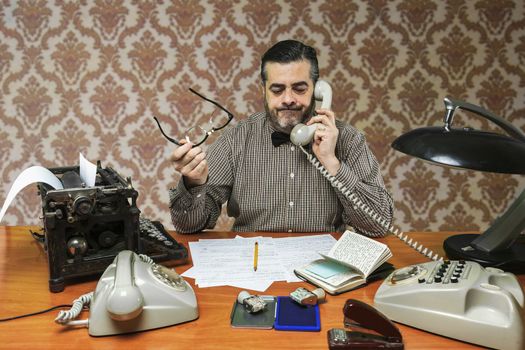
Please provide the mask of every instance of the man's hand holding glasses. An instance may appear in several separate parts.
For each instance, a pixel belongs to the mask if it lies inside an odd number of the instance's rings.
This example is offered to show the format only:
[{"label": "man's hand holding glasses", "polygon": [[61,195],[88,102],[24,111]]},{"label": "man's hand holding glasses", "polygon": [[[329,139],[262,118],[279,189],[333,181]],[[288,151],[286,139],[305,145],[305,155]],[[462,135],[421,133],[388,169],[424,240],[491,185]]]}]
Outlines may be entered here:
[{"label": "man's hand holding glasses", "polygon": [[192,147],[195,145],[182,139],[183,144],[174,150],[170,158],[174,165],[176,170],[183,176],[186,187],[189,188],[197,186],[206,183],[209,171],[206,158],[206,154],[201,147]]}]

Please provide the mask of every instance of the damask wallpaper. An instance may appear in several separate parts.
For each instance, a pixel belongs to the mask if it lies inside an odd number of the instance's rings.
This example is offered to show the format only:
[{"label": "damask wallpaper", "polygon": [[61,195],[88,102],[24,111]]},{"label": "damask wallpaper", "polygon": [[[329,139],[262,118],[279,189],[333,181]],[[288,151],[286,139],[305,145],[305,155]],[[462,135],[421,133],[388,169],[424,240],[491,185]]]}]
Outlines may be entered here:
[{"label": "damask wallpaper", "polygon": [[[157,116],[171,135],[204,121],[210,108],[187,90],[192,87],[226,106],[240,120],[263,108],[258,72],[260,55],[277,40],[295,38],[315,47],[319,54],[321,77],[331,83],[334,90],[333,108],[338,118],[352,124],[364,132],[373,151],[381,164],[386,184],[395,201],[395,224],[404,230],[483,230],[506,208],[525,186],[524,176],[492,174],[446,168],[421,161],[396,152],[389,146],[397,136],[416,127],[441,124],[444,113],[443,97],[448,96],[480,105],[525,130],[525,7],[522,0],[380,0],[360,1],[338,0],[313,1],[309,0],[172,0],[146,1],[104,0],[86,1],[0,0],[0,201],[4,200],[12,183],[21,171],[33,165],[52,167],[78,164],[79,151],[93,162],[101,160],[103,166],[111,166],[124,176],[130,176],[139,194],[139,207],[146,217],[160,220],[170,229],[167,189],[177,183],[178,177],[167,158],[174,148],[162,137],[151,116]],[[40,201],[35,186],[30,186],[18,195],[4,218],[4,224],[40,224]],[[465,112],[457,112],[454,124],[502,132],[485,120]],[[216,228],[227,229],[231,222],[224,214]]]}]

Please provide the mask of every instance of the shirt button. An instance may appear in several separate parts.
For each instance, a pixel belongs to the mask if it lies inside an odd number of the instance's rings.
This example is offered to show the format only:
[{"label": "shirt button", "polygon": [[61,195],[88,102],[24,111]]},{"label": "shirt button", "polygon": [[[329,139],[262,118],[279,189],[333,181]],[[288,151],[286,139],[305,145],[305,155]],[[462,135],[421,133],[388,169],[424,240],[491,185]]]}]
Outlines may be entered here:
[{"label": "shirt button", "polygon": [[291,146],[290,150],[293,151],[295,150],[295,146]]},{"label": "shirt button", "polygon": [[291,173],[290,176],[292,179],[296,176],[295,175],[294,173]]},{"label": "shirt button", "polygon": [[289,204],[290,207],[293,207],[294,203],[293,201],[290,201]]}]

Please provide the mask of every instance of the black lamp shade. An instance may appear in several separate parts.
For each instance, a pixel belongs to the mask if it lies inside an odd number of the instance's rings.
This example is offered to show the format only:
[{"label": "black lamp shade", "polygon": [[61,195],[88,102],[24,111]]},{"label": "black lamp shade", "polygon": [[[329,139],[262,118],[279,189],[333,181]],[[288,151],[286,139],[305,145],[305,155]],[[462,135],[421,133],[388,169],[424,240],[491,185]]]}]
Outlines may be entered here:
[{"label": "black lamp shade", "polygon": [[[392,147],[401,152],[425,160],[448,166],[489,172],[515,174],[525,174],[525,135],[522,131],[505,120],[478,106],[463,101],[446,98],[444,100],[446,111],[443,127],[423,127],[408,132],[400,136],[392,143]],[[505,270],[525,273],[525,244],[517,242],[518,238],[525,229],[525,189],[501,217],[496,220],[494,224],[481,235],[473,234],[450,236],[444,243],[444,248],[449,258],[473,260],[484,266],[494,266]],[[460,108],[472,112],[494,123],[504,130],[508,135],[476,130],[469,128],[452,128],[453,113]]]},{"label": "black lamp shade", "polygon": [[393,148],[403,153],[440,164],[456,167],[482,171],[513,174],[525,174],[525,142],[516,139],[505,135],[466,128],[449,128],[448,130],[444,127],[424,127],[407,132],[396,139],[392,144]]}]

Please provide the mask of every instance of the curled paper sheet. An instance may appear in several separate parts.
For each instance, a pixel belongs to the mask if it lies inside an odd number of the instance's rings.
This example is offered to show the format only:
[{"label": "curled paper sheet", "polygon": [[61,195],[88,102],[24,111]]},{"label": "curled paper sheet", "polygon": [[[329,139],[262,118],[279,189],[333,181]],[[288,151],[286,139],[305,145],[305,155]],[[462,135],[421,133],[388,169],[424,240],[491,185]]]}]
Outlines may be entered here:
[{"label": "curled paper sheet", "polygon": [[[1,222],[6,211],[12,201],[21,190],[32,183],[45,183],[55,189],[63,189],[63,185],[60,179],[48,169],[41,166],[33,166],[23,171],[15,180],[8,194],[0,212],[0,222]],[[90,162],[79,152],[79,174],[82,181],[87,187],[93,187],[95,184],[97,169],[97,165]]]},{"label": "curled paper sheet", "polygon": [[30,184],[38,182],[45,183],[51,186],[55,189],[63,189],[63,186],[59,178],[48,169],[41,166],[32,166],[32,167],[25,169],[15,180],[8,194],[0,212],[0,222],[1,222],[6,211],[12,201],[19,192],[24,188]]},{"label": "curled paper sheet", "polygon": [[96,175],[97,171],[97,165],[90,162],[81,154],[83,153],[79,153],[79,167],[80,177],[87,187],[91,187],[95,186]]}]

